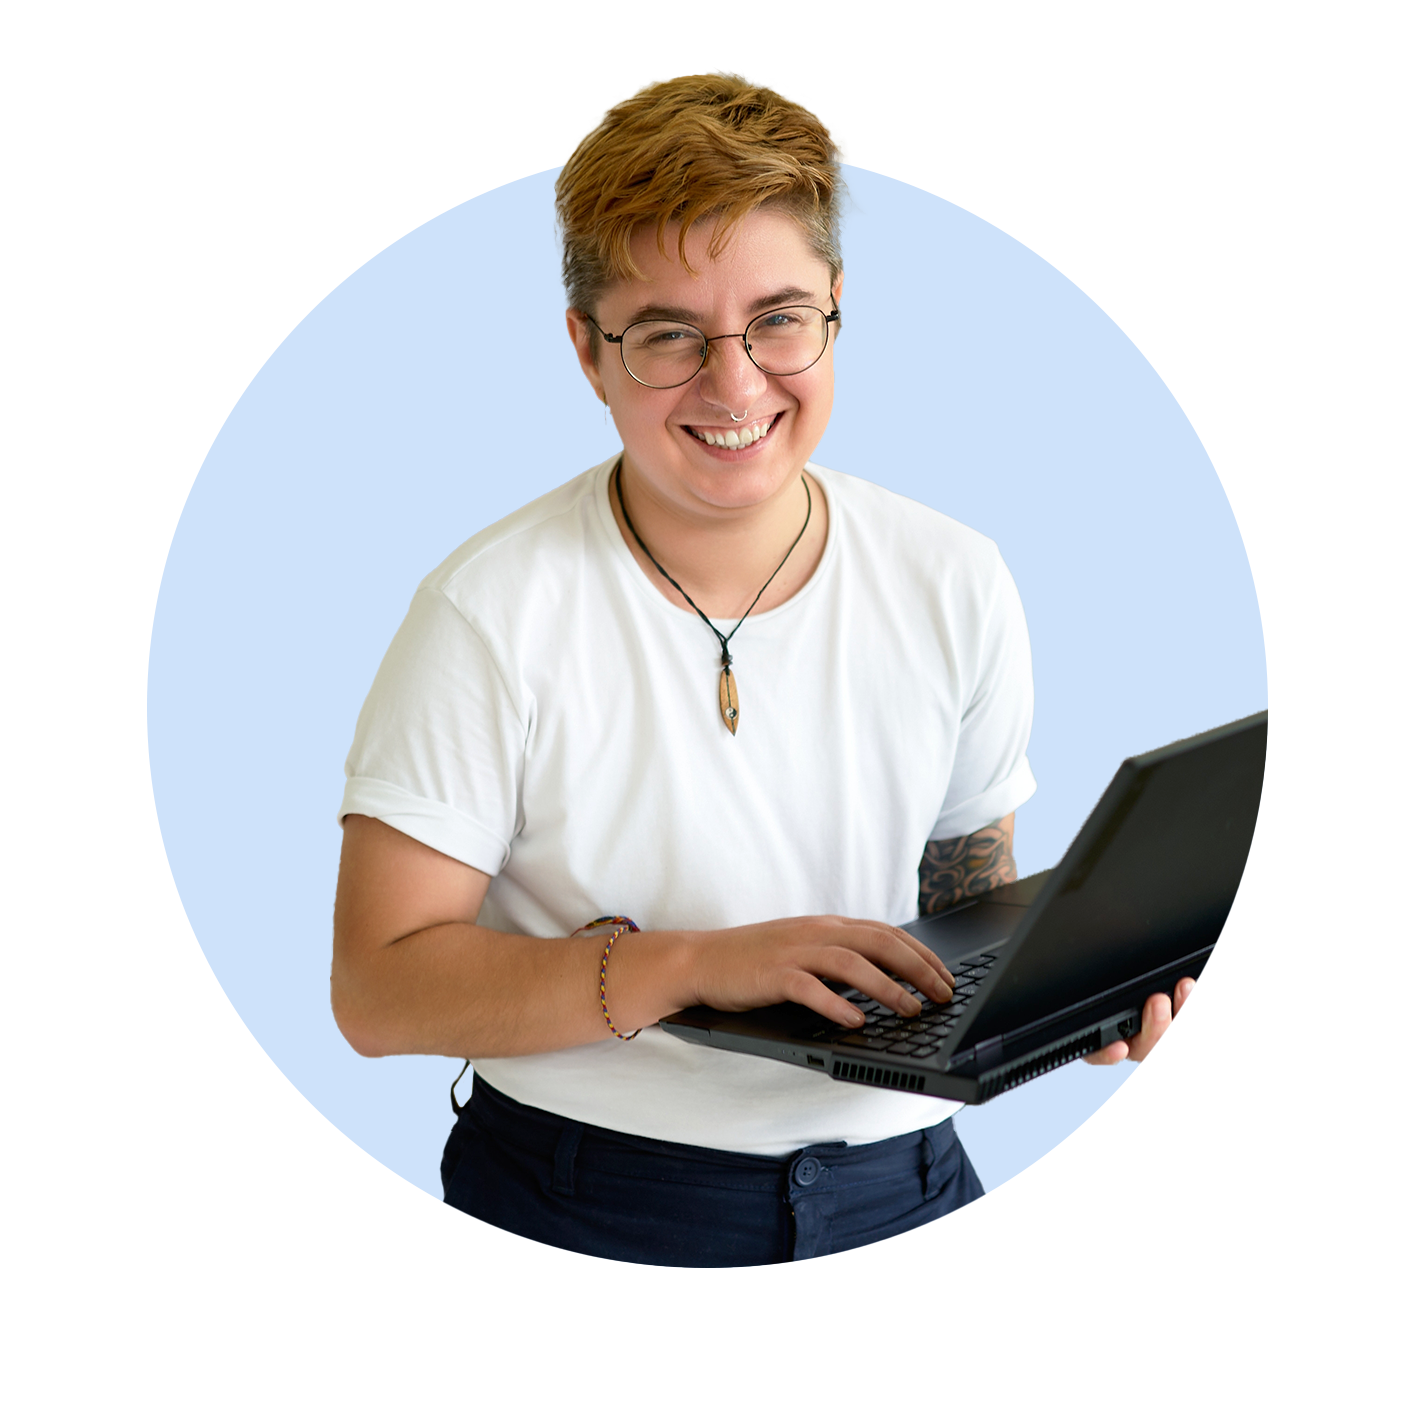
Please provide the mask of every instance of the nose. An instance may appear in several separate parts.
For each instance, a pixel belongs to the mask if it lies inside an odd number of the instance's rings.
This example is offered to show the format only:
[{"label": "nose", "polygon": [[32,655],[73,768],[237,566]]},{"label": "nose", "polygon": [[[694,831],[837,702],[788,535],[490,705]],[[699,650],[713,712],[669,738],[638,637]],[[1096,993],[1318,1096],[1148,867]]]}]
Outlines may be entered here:
[{"label": "nose", "polygon": [[742,335],[709,340],[709,352],[706,364],[699,375],[699,394],[705,401],[735,414],[748,410],[767,388],[768,377],[749,358]]}]

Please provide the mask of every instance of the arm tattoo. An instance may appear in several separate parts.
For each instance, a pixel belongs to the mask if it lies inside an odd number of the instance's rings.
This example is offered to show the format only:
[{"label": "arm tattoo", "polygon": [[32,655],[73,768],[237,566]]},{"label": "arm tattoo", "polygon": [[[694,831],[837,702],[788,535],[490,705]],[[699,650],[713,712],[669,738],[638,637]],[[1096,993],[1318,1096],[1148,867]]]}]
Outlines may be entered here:
[{"label": "arm tattoo", "polygon": [[932,840],[927,843],[919,868],[919,911],[921,916],[936,913],[964,899],[1017,879],[1017,869],[1012,852],[1012,821],[1007,817],[965,837],[946,840]]}]

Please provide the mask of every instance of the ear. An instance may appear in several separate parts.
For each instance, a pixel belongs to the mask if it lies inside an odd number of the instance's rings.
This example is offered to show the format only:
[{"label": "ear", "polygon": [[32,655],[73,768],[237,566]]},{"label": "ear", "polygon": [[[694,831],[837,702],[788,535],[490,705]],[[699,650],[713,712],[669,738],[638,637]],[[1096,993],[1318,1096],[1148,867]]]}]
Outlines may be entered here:
[{"label": "ear", "polygon": [[607,402],[604,384],[594,358],[594,333],[582,312],[567,308],[566,315],[567,330],[574,346],[582,370],[600,402]]}]

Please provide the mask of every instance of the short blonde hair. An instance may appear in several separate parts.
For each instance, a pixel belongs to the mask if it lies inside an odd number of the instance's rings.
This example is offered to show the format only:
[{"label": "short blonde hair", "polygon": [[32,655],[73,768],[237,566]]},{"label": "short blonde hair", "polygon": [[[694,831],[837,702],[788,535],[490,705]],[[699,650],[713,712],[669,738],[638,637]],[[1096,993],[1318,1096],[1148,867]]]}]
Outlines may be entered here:
[{"label": "short blonde hair", "polygon": [[686,252],[687,231],[700,219],[716,217],[708,257],[718,257],[741,219],[764,206],[784,211],[799,222],[811,246],[829,267],[832,287],[840,272],[839,209],[843,187],[836,148],[823,124],[806,109],[734,75],[696,75],[650,85],[608,111],[600,125],[581,142],[555,181],[556,212],[563,240],[563,279],[570,306],[586,314],[609,285],[643,275],[630,254],[631,239],[640,228],[653,223],[660,252],[667,257],[666,229],[679,222],[678,258],[691,271]]}]

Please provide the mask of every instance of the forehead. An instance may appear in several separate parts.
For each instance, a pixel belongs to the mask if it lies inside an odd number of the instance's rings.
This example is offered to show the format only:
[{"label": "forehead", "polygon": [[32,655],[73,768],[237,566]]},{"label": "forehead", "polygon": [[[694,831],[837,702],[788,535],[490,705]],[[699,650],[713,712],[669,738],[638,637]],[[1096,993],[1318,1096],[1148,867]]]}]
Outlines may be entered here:
[{"label": "forehead", "polygon": [[655,229],[650,225],[637,231],[631,241],[632,255],[644,278],[619,282],[606,293],[605,305],[629,319],[650,317],[703,318],[730,313],[755,313],[775,305],[795,303],[819,304],[829,299],[829,270],[825,261],[812,249],[803,228],[786,213],[768,210],[751,213],[735,227],[726,245],[715,259],[707,253],[713,237],[713,218],[702,220],[687,231],[686,254],[693,271],[685,269],[678,255],[679,226],[671,224],[663,234],[667,255],[659,251]]}]

